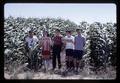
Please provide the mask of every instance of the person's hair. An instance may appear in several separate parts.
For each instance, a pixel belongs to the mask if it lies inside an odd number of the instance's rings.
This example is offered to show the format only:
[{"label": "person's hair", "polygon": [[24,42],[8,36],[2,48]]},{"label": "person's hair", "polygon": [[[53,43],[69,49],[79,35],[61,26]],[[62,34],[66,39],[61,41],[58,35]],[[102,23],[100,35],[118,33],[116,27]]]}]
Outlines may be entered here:
[{"label": "person's hair", "polygon": [[33,33],[32,29],[31,31],[30,29],[29,33]]},{"label": "person's hair", "polygon": [[80,31],[80,29],[76,29],[76,31]]},{"label": "person's hair", "polygon": [[70,32],[72,31],[68,30],[65,32],[72,33]]},{"label": "person's hair", "polygon": [[58,29],[55,30],[58,32],[60,32],[60,30]]},{"label": "person's hair", "polygon": [[49,38],[49,33],[46,31],[44,31],[43,34],[46,33]]},{"label": "person's hair", "polygon": [[35,31],[34,34],[35,35],[36,35]]},{"label": "person's hair", "polygon": [[48,38],[50,36],[48,32],[47,35]]}]

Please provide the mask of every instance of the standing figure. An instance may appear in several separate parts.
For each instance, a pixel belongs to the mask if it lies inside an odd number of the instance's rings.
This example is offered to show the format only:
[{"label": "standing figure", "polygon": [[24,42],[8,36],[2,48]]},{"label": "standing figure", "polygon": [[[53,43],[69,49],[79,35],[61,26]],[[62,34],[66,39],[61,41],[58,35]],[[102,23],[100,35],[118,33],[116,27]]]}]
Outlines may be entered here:
[{"label": "standing figure", "polygon": [[70,69],[70,71],[74,68],[73,57],[74,43],[74,38],[71,34],[71,31],[66,31],[66,35],[64,39],[65,46],[66,52],[66,68],[69,72]]},{"label": "standing figure", "polygon": [[77,36],[75,36],[75,46],[74,55],[74,59],[75,71],[77,74],[79,65],[81,59],[82,59],[84,47],[85,45],[85,38],[81,36],[80,31],[78,28],[76,31],[77,32]]},{"label": "standing figure", "polygon": [[32,55],[32,53],[34,49],[38,43],[38,38],[35,36],[34,35],[32,30],[30,31],[29,32],[28,36],[26,36],[25,41],[25,46],[26,52],[28,59],[28,63],[29,63],[28,67],[32,69],[35,68],[33,64],[34,63],[34,59],[36,56],[37,55]]},{"label": "standing figure", "polygon": [[50,37],[49,36],[47,31],[44,31],[43,33],[43,37],[41,38],[40,45],[42,48],[42,57],[45,73],[48,69],[50,64],[50,62],[51,48],[52,42]]},{"label": "standing figure", "polygon": [[62,36],[60,34],[60,30],[58,29],[56,29],[54,38],[53,39],[53,57],[52,58],[53,70],[56,68],[56,58],[58,63],[58,67],[60,70],[61,66],[61,58],[60,54],[62,45]]}]

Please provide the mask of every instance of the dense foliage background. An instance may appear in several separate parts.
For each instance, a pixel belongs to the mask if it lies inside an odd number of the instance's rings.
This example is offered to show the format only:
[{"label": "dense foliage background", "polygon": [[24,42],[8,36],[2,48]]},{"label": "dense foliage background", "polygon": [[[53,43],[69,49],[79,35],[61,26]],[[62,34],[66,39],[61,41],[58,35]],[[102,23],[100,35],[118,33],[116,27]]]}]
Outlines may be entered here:
[{"label": "dense foliage background", "polygon": [[42,31],[46,29],[49,33],[51,37],[53,37],[55,28],[59,28],[61,30],[61,34],[64,36],[65,36],[65,32],[68,28],[69,29],[73,31],[73,35],[76,35],[75,31],[77,27],[78,28],[82,30],[81,31],[82,34],[86,39],[85,51],[83,59],[85,64],[84,67],[89,67],[90,70],[97,71],[102,68],[104,69],[107,67],[111,66],[115,67],[116,65],[116,46],[117,48],[116,39],[116,24],[114,23],[105,23],[95,22],[91,24],[90,24],[86,22],[80,22],[80,24],[78,25],[73,22],[69,20],[65,20],[61,18],[21,18],[22,17],[15,18],[11,16],[4,20],[4,49],[5,47],[4,56],[4,61],[5,71],[13,72],[17,67],[25,63],[26,59],[26,56],[24,56],[24,43],[23,45],[24,38],[27,34],[30,29],[34,30],[39,39],[42,35]]}]

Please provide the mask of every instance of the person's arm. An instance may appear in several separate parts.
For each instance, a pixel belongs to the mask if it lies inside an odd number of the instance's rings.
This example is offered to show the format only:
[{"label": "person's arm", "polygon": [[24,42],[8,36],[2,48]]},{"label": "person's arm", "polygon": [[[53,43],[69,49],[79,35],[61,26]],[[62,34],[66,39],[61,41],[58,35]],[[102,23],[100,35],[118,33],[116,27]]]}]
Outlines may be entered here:
[{"label": "person's arm", "polygon": [[53,46],[53,43],[51,37],[50,40],[50,46]]},{"label": "person's arm", "polygon": [[83,48],[85,45],[85,38],[83,38]]},{"label": "person's arm", "polygon": [[75,37],[72,37],[72,41],[71,41],[74,45],[75,41]]},{"label": "person's arm", "polygon": [[66,38],[65,36],[63,39],[62,37],[62,41],[64,45],[66,45],[66,41],[67,43]]},{"label": "person's arm", "polygon": [[36,36],[36,41],[38,45],[39,41],[39,40]]},{"label": "person's arm", "polygon": [[42,45],[42,38],[40,38],[38,42],[38,46],[41,47]]},{"label": "person's arm", "polygon": [[26,37],[24,38],[24,42],[25,50],[28,46],[28,41]]},{"label": "person's arm", "polygon": [[76,37],[74,37],[74,46],[76,42]]}]

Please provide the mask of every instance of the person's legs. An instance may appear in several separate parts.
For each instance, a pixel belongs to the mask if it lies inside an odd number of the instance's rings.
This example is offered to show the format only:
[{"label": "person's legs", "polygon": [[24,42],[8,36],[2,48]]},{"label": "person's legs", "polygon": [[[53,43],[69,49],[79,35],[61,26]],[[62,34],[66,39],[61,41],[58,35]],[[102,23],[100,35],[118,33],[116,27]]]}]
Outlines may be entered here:
[{"label": "person's legs", "polygon": [[71,70],[74,66],[73,59],[73,50],[71,48],[69,51],[69,64]]},{"label": "person's legs", "polygon": [[60,70],[61,67],[61,57],[59,52],[57,56],[58,62],[58,66]]},{"label": "person's legs", "polygon": [[76,65],[77,67],[76,60],[77,62],[76,58],[76,55],[77,53],[75,49],[74,51],[74,57],[73,55],[74,61],[74,70],[76,70]]},{"label": "person's legs", "polygon": [[54,46],[53,50],[53,54],[52,59],[53,71],[56,67],[56,50]]},{"label": "person's legs", "polygon": [[71,70],[73,64],[72,63],[72,58],[73,57],[69,56],[69,65]]},{"label": "person's legs", "polygon": [[31,50],[29,48],[29,53],[28,53],[30,64],[30,69],[33,69],[33,65],[31,64],[33,64],[33,60],[31,59],[33,59],[31,54]]},{"label": "person's legs", "polygon": [[49,57],[46,61],[47,65],[47,70],[49,70],[50,64],[50,60]]},{"label": "person's legs", "polygon": [[48,69],[47,62],[47,59],[45,59],[45,73]]},{"label": "person's legs", "polygon": [[69,66],[68,56],[64,57],[66,58],[66,70],[67,68],[68,70]]},{"label": "person's legs", "polygon": [[61,55],[60,57],[61,48],[59,46],[57,49],[57,54],[58,66],[59,70],[61,67]]},{"label": "person's legs", "polygon": [[68,52],[69,52],[67,48],[66,50],[66,69],[70,68],[69,67],[69,59]]},{"label": "person's legs", "polygon": [[44,72],[46,72],[46,61],[43,57],[43,60]]},{"label": "person's legs", "polygon": [[79,52],[80,51],[76,50],[74,52],[74,66],[75,66],[74,70],[75,74],[78,74],[79,60],[79,55],[80,57]]},{"label": "person's legs", "polygon": [[37,71],[37,55],[34,55],[33,60],[33,66],[35,71]]},{"label": "person's legs", "polygon": [[78,52],[77,59],[77,65],[76,63],[77,67],[76,65],[77,69],[80,67],[81,61],[83,55],[83,51],[79,50]]},{"label": "person's legs", "polygon": [[77,66],[76,62],[76,58],[74,58],[74,70],[76,70],[76,66]]},{"label": "person's legs", "polygon": [[78,58],[76,61],[76,70],[78,70],[80,62],[80,60]]}]

